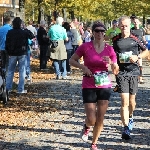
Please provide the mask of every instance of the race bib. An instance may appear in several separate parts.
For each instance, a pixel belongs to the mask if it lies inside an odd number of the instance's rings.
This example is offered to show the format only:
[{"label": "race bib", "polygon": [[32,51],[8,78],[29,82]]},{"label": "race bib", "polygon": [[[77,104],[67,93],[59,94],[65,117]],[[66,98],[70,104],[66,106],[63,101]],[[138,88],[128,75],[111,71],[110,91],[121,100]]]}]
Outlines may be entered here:
[{"label": "race bib", "polygon": [[101,86],[108,85],[110,84],[110,80],[109,77],[108,72],[104,71],[100,72],[96,72],[94,75],[95,85],[97,87]]},{"label": "race bib", "polygon": [[119,54],[119,59],[120,63],[131,63],[129,57],[130,59],[131,54],[132,56],[132,51],[128,52],[122,53]]}]

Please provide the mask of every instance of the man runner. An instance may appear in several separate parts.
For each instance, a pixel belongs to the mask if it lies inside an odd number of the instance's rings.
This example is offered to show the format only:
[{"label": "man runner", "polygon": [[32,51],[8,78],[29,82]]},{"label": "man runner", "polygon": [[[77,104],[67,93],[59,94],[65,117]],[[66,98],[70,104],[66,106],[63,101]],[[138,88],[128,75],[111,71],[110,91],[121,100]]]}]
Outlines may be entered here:
[{"label": "man runner", "polygon": [[[122,123],[123,123],[124,127],[122,134],[122,139],[123,139],[127,140],[131,138],[130,134],[130,130],[132,130],[133,126],[133,111],[135,110],[135,106],[136,104],[135,99],[138,88],[138,77],[140,72],[138,64],[138,59],[145,58],[148,54],[148,50],[146,50],[146,46],[136,37],[131,33],[130,27],[131,21],[129,17],[125,16],[124,16],[119,19],[119,28],[121,29],[121,33],[113,38],[113,47],[117,55],[117,62],[119,66],[119,72],[117,76],[116,75],[116,80],[119,88],[118,91],[120,93],[121,99],[121,111],[120,111]],[[142,51],[139,55],[139,46]]]}]

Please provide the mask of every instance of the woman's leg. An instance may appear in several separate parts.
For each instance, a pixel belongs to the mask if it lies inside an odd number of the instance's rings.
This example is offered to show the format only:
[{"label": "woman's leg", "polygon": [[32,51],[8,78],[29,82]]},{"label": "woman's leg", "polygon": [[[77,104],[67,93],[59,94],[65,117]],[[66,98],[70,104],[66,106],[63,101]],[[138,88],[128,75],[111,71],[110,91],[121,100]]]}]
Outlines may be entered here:
[{"label": "woman's leg", "polygon": [[103,130],[103,126],[104,116],[106,112],[108,107],[108,102],[109,104],[108,100],[99,100],[97,104],[97,110],[96,117],[96,121],[93,131],[93,138],[92,142],[93,144],[97,144],[97,141],[100,135],[102,130]]},{"label": "woman's leg", "polygon": [[96,103],[85,103],[84,105],[86,116],[85,122],[83,130],[82,137],[83,141],[87,142],[89,133],[90,131],[90,126],[94,126],[96,121]]},{"label": "woman's leg", "polygon": [[85,103],[84,105],[86,116],[85,123],[87,127],[94,126],[96,121],[96,103]]}]

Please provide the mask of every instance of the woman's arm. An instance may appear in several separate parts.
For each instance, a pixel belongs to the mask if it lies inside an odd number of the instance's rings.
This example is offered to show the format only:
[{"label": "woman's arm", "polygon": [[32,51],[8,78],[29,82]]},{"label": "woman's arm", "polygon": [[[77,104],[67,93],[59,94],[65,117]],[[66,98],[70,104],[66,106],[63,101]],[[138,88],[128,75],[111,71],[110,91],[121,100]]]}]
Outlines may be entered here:
[{"label": "woman's arm", "polygon": [[75,52],[70,59],[69,61],[70,65],[71,65],[82,70],[84,75],[85,74],[88,76],[92,76],[92,72],[87,68],[89,67],[84,66],[84,65],[79,63],[78,61],[80,58]]}]

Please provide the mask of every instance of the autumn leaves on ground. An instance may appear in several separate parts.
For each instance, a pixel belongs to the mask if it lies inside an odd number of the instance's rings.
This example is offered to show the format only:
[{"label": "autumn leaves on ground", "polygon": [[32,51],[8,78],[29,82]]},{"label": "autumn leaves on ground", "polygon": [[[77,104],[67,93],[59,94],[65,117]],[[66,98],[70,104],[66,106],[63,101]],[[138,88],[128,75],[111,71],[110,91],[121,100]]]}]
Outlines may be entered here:
[{"label": "autumn leaves on ground", "polygon": [[[48,81],[55,79],[55,77],[54,71],[50,61],[48,62],[48,66],[49,70],[41,72],[39,68],[39,60],[34,58],[31,62],[31,66],[32,78],[33,83],[29,85],[26,85],[25,90],[26,88],[28,92],[29,93],[20,95],[16,94],[17,85],[18,77],[18,73],[16,72],[15,74],[13,87],[13,91],[15,91],[10,94],[10,100],[7,105],[3,105],[2,101],[0,104],[0,112],[1,110],[0,117],[0,122],[1,130],[4,126],[6,127],[8,126],[12,128],[16,128],[16,129],[21,127],[24,128],[32,128],[36,126],[37,125],[37,121],[40,118],[44,117],[44,113],[49,113],[49,114],[58,112],[61,104],[61,102],[55,100],[55,98],[53,98],[49,95],[54,91],[50,91],[52,85],[52,89],[55,84],[54,84],[47,82]],[[0,138],[3,138],[3,135],[0,135]],[[60,84],[63,84],[60,80]],[[54,83],[57,81],[53,81]],[[32,119],[34,116],[34,120]],[[55,87],[58,88],[60,87]]]}]

